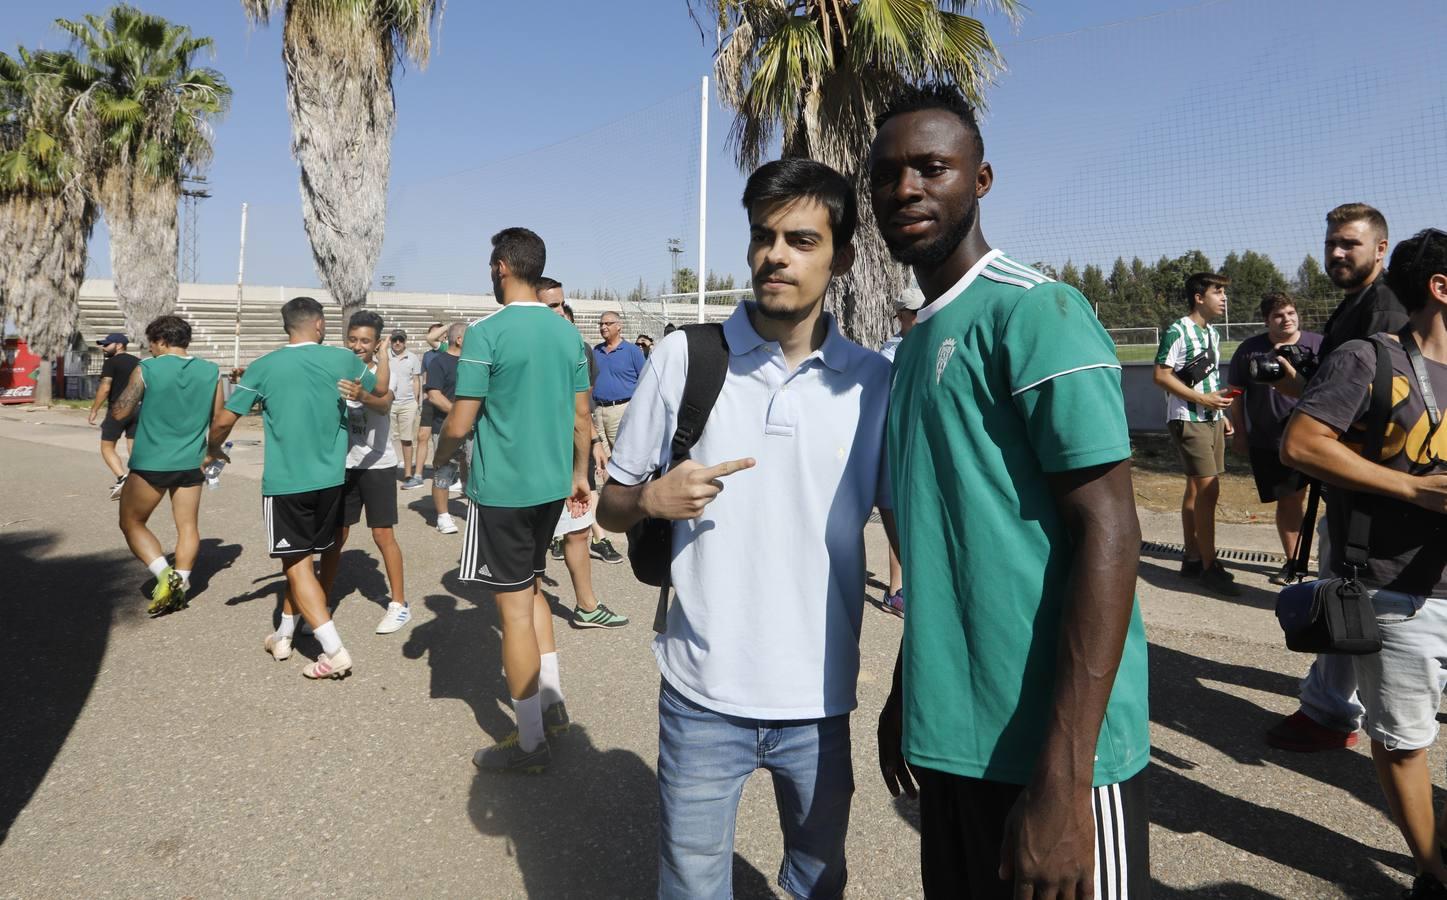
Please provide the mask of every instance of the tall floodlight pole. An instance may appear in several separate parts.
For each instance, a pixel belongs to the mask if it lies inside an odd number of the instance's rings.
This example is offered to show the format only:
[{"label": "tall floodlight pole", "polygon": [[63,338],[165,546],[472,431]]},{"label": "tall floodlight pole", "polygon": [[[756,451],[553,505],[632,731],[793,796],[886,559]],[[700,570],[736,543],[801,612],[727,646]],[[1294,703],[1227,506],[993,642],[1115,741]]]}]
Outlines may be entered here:
[{"label": "tall floodlight pole", "polygon": [[[683,251],[681,238],[669,238],[666,242],[671,258],[672,282],[669,289],[676,292],[679,288],[677,280],[678,260]],[[663,320],[666,326],[668,321],[667,298],[667,290],[661,299]]]},{"label": "tall floodlight pole", "polygon": [[233,353],[233,370],[239,367],[239,356],[242,319],[245,247],[247,227],[247,216],[248,204],[243,202],[242,207],[236,301],[235,323]]},{"label": "tall floodlight pole", "polygon": [[708,136],[709,84],[708,76],[703,76],[701,83],[700,169],[699,180],[699,242],[697,288],[697,322],[705,322],[706,224]]}]

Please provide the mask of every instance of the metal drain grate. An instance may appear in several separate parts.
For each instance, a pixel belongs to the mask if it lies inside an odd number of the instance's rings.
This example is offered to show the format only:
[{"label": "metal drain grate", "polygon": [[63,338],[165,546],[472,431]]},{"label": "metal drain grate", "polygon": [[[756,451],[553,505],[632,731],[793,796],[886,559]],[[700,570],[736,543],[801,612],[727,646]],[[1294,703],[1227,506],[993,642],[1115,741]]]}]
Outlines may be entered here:
[{"label": "metal drain grate", "polygon": [[[1240,562],[1283,564],[1287,561],[1285,555],[1278,552],[1217,548],[1217,558]],[[1183,556],[1184,549],[1181,544],[1167,542],[1141,541],[1141,554],[1151,553],[1177,557]]]}]

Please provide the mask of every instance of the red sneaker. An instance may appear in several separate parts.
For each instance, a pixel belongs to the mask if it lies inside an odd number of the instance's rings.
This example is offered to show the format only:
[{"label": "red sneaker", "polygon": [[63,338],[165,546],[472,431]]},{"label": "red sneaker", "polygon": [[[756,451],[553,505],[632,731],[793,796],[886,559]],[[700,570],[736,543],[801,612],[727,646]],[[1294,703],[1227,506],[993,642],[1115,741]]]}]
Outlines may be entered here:
[{"label": "red sneaker", "polygon": [[1272,747],[1289,751],[1307,753],[1329,750],[1351,748],[1358,742],[1357,732],[1344,732],[1324,726],[1314,721],[1302,711],[1298,710],[1280,721],[1266,732],[1267,743]]}]

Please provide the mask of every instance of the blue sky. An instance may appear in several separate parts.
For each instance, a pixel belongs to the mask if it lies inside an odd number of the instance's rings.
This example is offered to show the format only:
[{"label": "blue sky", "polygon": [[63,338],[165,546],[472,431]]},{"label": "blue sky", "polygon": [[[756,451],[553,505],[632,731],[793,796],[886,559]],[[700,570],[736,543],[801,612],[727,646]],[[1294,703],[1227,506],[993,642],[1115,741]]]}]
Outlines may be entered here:
[{"label": "blue sky", "polygon": [[[987,237],[1025,259],[1109,263],[1117,254],[1153,258],[1200,246],[1214,259],[1247,246],[1266,251],[1290,274],[1307,251],[1319,253],[1322,213],[1335,203],[1357,198],[1381,204],[1399,237],[1440,217],[1447,182],[1447,86],[1430,39],[1447,27],[1447,5],[1437,0],[1394,0],[1390,20],[1345,0],[1216,0],[1207,3],[1039,0],[1017,31],[987,16],[1011,68],[991,94],[984,132],[999,181],[984,210]],[[709,71],[713,39],[702,40],[683,0],[619,3],[506,4],[451,0],[428,69],[399,73],[387,241],[377,275],[394,274],[401,290],[486,291],[485,237],[503,225],[529,224],[549,240],[551,270],[575,292],[606,284],[624,291],[641,276],[652,287],[668,277],[667,237],[684,239],[683,265],[697,265],[698,80]],[[200,206],[199,281],[228,282],[235,279],[240,203],[250,203],[247,282],[298,286],[318,284],[301,222],[280,58],[280,23],[254,30],[232,0],[140,0],[138,5],[216,39],[214,60],[236,92],[232,111],[216,129],[210,198]],[[730,116],[715,104],[710,115],[708,267],[742,276],[746,226],[737,200],[744,184],[725,142]],[[65,46],[51,21],[102,9],[96,2],[0,0],[1,46]],[[104,228],[92,243],[91,275],[110,273]]]}]

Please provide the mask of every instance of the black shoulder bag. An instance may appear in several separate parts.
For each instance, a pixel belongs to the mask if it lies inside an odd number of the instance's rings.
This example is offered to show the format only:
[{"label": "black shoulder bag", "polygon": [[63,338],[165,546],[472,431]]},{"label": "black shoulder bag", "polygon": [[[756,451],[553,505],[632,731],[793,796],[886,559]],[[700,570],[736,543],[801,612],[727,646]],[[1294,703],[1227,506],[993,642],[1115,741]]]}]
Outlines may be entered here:
[{"label": "black shoulder bag", "polygon": [[[1291,585],[1279,592],[1275,612],[1290,650],[1300,652],[1364,655],[1378,652],[1382,648],[1373,605],[1358,576],[1368,563],[1371,521],[1370,496],[1338,489],[1333,491],[1334,502],[1345,502],[1351,505],[1343,557],[1351,576],[1327,578]],[[1367,434],[1363,457],[1378,462],[1390,414],[1392,371],[1387,348],[1374,341],[1376,368],[1367,420]],[[1292,575],[1306,572],[1320,497],[1320,482],[1312,482],[1306,513],[1291,571]],[[1404,347],[1410,346],[1409,359],[1416,348],[1409,335],[1404,335]],[[1430,410],[1435,406],[1428,384],[1426,398]]]},{"label": "black shoulder bag", "polygon": [[[688,349],[688,369],[674,433],[671,441],[669,469],[688,458],[702,432],[723,385],[728,369],[728,344],[721,324],[707,323],[682,326]],[[671,576],[673,521],[645,517],[628,530],[628,558],[635,576],[640,582],[661,588],[653,629],[661,634],[664,630]],[[661,468],[649,477],[656,478],[665,470]]]}]

